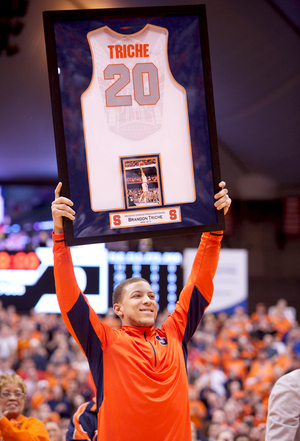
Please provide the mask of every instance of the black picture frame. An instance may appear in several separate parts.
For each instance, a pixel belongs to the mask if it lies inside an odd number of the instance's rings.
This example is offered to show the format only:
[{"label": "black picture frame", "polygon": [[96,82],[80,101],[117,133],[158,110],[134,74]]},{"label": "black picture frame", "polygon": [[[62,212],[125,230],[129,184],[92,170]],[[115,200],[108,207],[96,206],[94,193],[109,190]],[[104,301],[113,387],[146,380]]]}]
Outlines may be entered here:
[{"label": "black picture frame", "polygon": [[219,189],[218,184],[221,180],[214,106],[207,24],[205,5],[186,5],[182,6],[47,11],[43,13],[49,80],[59,180],[63,183],[62,194],[73,201],[76,218],[74,222],[66,220],[65,226],[67,245],[73,245],[118,241],[170,235],[191,234],[225,229],[224,215],[214,208],[214,195]]}]

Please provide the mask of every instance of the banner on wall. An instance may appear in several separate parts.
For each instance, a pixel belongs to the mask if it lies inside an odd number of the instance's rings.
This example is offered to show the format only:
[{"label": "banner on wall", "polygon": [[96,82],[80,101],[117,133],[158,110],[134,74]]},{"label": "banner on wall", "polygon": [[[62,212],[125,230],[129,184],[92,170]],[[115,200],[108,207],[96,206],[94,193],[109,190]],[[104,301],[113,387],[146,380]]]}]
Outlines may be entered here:
[{"label": "banner on wall", "polygon": [[[214,294],[211,304],[206,311],[211,313],[226,312],[229,314],[233,313],[235,308],[238,306],[243,306],[247,311],[248,307],[248,251],[244,249],[223,249],[220,253],[219,263],[214,280]],[[184,250],[183,257],[183,270],[184,284],[186,284],[188,277],[190,273],[197,249],[189,249]]]}]

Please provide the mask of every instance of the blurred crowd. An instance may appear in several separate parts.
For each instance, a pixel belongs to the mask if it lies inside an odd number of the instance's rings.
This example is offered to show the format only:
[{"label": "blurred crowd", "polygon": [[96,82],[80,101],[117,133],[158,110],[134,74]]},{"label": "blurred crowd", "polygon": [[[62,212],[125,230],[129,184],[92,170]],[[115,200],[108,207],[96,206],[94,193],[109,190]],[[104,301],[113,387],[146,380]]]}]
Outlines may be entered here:
[{"label": "blurred crowd", "polygon": [[[189,344],[188,372],[191,422],[194,440],[209,441],[264,441],[269,396],[274,382],[285,373],[300,367],[300,326],[296,319],[296,311],[287,305],[286,300],[282,299],[269,309],[262,303],[258,303],[255,312],[249,316],[242,307],[237,307],[232,315],[220,314],[206,314],[201,324]],[[0,304],[0,373],[16,373],[22,377],[27,387],[27,399],[23,415],[36,417],[45,423],[48,431],[57,431],[55,441],[64,441],[66,432],[70,419],[79,406],[93,398],[94,394],[87,361],[76,342],[69,334],[59,314],[48,314],[31,312],[27,315],[20,315],[12,305],[5,308]],[[105,316],[99,318],[113,328],[120,328],[119,320],[110,309]],[[164,311],[158,315],[157,326],[159,327],[168,313]]]}]

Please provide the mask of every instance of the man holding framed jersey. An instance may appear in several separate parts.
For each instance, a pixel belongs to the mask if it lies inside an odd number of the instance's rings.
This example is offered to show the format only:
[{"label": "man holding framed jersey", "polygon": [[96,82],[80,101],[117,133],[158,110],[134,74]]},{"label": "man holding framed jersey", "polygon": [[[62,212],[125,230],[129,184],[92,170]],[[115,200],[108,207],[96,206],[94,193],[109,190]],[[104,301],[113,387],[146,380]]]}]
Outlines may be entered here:
[{"label": "man holding framed jersey", "polygon": [[[72,201],[59,195],[63,184],[59,183],[55,191],[55,199],[52,204],[54,252],[54,271],[57,297],[65,324],[87,357],[96,393],[96,402],[98,414],[98,436],[101,441],[117,440],[122,441],[191,441],[191,430],[188,394],[188,382],[186,372],[187,345],[199,325],[205,310],[211,302],[213,291],[213,280],[218,262],[222,232],[203,233],[188,282],[181,293],[175,309],[159,330],[154,327],[157,314],[156,296],[147,280],[139,278],[128,279],[117,286],[113,295],[114,311],[121,318],[122,330],[115,330],[102,323],[78,287],[75,277],[69,248],[65,246],[65,239],[63,227],[63,218],[76,219]],[[226,214],[231,203],[224,181],[219,184],[221,189],[215,196],[215,207]]]}]

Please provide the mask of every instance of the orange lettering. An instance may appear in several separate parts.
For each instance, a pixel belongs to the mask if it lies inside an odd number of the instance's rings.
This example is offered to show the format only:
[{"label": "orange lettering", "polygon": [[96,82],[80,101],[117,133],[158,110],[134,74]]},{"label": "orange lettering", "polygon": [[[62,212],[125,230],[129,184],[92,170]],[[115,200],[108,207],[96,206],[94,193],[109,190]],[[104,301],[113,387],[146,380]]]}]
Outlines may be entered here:
[{"label": "orange lettering", "polygon": [[113,51],[114,45],[108,45],[108,48],[110,52],[110,58],[113,59]]},{"label": "orange lettering", "polygon": [[143,55],[143,45],[141,44],[136,44],[135,47],[135,56],[138,57],[142,57]]},{"label": "orange lettering", "polygon": [[128,55],[129,58],[133,58],[134,56],[134,46],[133,44],[129,44],[127,47],[127,51]]},{"label": "orange lettering", "polygon": [[123,58],[122,46],[120,45],[115,45],[116,58]]},{"label": "orange lettering", "polygon": [[121,58],[125,58],[130,57],[128,58],[139,57],[149,57],[149,44],[140,44],[136,43],[135,45],[131,44],[125,45],[127,44],[119,45],[120,44],[114,45],[108,45],[110,59],[117,58],[117,59]]},{"label": "orange lettering", "polygon": [[149,57],[149,53],[148,52],[149,48],[149,44],[145,44],[143,45],[144,47],[144,57]]}]

